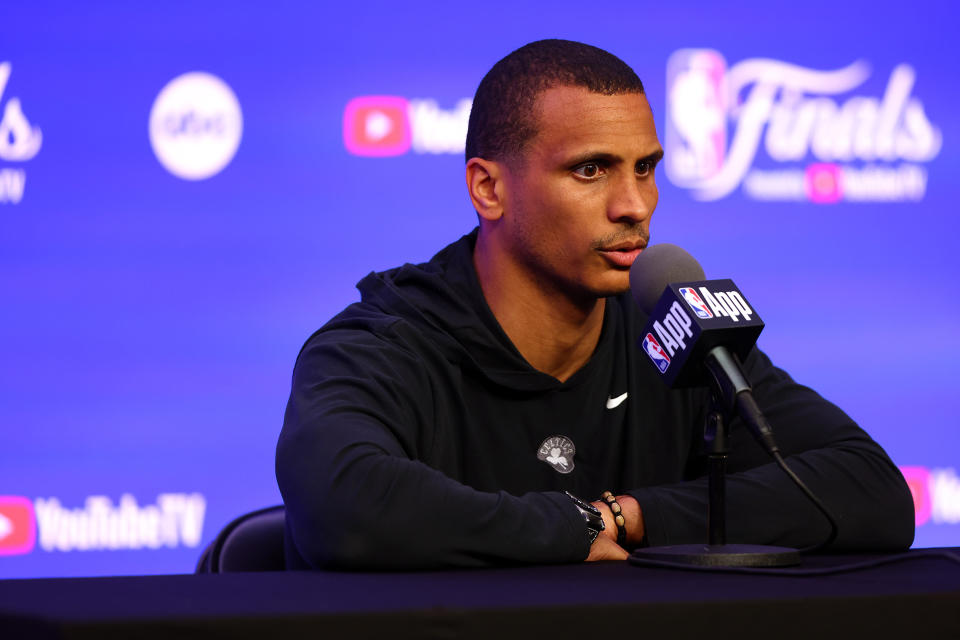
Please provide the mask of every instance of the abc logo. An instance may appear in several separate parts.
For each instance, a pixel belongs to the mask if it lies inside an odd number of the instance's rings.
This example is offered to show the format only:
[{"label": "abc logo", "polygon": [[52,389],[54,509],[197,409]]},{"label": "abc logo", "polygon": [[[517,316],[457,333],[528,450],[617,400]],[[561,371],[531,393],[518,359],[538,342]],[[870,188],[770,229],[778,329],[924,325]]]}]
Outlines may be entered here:
[{"label": "abc logo", "polygon": [[165,168],[177,177],[189,180],[206,179],[218,173],[228,165],[237,151],[242,136],[242,116],[238,100],[229,86],[216,76],[202,72],[191,72],[176,77],[161,90],[154,103],[149,117],[149,138],[156,157]]}]

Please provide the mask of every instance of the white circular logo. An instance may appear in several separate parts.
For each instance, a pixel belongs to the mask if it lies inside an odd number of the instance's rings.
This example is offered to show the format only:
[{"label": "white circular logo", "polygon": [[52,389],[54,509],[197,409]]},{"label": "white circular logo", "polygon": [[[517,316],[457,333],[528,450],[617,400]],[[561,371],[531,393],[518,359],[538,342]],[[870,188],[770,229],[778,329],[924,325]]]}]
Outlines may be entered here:
[{"label": "white circular logo", "polygon": [[201,180],[215,175],[228,165],[238,149],[242,133],[242,116],[239,102],[230,87],[216,76],[203,72],[190,72],[174,78],[159,93],[152,107],[149,120],[149,136],[154,153],[162,165],[173,174],[186,180]]}]

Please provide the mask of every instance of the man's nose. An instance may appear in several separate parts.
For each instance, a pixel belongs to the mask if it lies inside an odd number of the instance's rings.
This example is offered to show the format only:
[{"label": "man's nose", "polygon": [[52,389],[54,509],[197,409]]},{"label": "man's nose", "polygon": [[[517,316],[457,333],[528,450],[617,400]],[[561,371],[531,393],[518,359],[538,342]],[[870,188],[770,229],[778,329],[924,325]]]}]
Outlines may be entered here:
[{"label": "man's nose", "polygon": [[656,206],[658,198],[658,191],[652,175],[641,178],[631,172],[622,179],[617,181],[608,204],[608,216],[611,221],[635,223],[646,221],[652,214]]}]

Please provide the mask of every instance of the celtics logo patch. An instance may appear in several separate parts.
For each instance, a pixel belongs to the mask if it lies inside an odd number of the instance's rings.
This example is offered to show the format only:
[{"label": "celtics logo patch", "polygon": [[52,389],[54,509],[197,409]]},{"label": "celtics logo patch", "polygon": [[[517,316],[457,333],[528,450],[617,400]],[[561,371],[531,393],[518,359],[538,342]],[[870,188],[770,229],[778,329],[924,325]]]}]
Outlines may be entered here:
[{"label": "celtics logo patch", "polygon": [[570,473],[574,468],[574,457],[576,450],[574,443],[567,436],[556,435],[547,438],[541,444],[537,452],[537,458],[542,461],[548,464],[555,470],[560,473],[565,474]]}]

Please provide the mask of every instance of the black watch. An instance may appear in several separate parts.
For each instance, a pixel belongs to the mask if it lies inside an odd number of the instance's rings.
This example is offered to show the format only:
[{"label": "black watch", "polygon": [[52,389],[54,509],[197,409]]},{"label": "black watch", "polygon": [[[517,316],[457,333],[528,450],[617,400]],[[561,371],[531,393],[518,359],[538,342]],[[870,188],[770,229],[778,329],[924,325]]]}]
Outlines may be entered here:
[{"label": "black watch", "polygon": [[573,502],[583,517],[586,523],[586,529],[588,544],[592,545],[601,531],[605,530],[605,525],[600,510],[591,504],[584,501],[574,495],[568,491],[564,492]]}]

